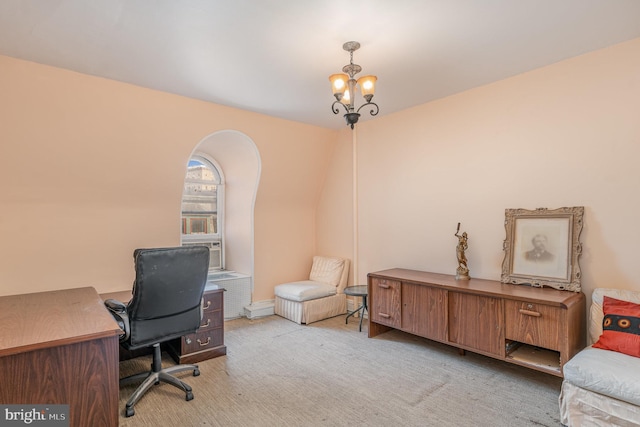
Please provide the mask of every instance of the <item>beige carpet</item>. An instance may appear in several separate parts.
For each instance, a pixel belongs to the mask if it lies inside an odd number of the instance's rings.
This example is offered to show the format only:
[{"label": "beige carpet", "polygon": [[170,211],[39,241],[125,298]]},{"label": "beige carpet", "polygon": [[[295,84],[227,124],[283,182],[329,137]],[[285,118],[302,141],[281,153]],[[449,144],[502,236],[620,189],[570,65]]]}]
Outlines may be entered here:
[{"label": "beige carpet", "polygon": [[[557,400],[562,379],[471,353],[460,357],[457,349],[397,331],[388,332],[373,339],[367,338],[366,321],[362,332],[358,332],[356,319],[345,325],[343,315],[304,327],[276,316],[256,320],[241,319],[225,322],[225,342],[228,348],[228,355],[200,363],[201,376],[195,377],[186,372],[180,377],[193,387],[195,399],[186,403],[183,393],[170,385],[162,384],[153,388],[136,406],[136,415],[125,419],[123,412],[125,403],[134,386],[123,388],[120,395],[120,426],[142,426],[434,426],[560,426]],[[149,367],[150,357],[145,357],[121,363],[121,376]],[[166,353],[162,355],[167,364],[173,363]]]}]

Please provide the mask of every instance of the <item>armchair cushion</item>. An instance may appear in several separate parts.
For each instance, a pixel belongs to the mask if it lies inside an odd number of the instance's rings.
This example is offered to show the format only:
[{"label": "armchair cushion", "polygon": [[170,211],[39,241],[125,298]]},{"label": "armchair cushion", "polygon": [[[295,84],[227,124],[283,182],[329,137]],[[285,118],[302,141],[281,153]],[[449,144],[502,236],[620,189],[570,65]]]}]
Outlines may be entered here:
[{"label": "armchair cushion", "polygon": [[564,365],[563,369],[564,379],[572,384],[587,390],[640,406],[640,359],[632,357],[620,353],[589,347],[580,352]]},{"label": "armchair cushion", "polygon": [[314,256],[313,261],[312,268],[310,273],[309,280],[323,283],[338,287],[340,284],[345,265],[345,260],[341,258]]},{"label": "armchair cushion", "polygon": [[274,291],[276,296],[291,301],[305,301],[334,295],[338,292],[336,286],[311,280],[292,282],[276,286]]}]

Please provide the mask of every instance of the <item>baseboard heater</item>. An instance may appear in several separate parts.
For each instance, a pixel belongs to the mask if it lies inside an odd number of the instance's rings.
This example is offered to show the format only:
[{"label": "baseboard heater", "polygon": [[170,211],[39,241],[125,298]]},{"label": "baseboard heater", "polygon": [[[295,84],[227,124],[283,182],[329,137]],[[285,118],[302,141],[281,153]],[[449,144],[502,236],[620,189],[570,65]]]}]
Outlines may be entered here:
[{"label": "baseboard heater", "polygon": [[220,271],[222,272],[210,273],[207,281],[207,285],[215,285],[226,290],[224,293],[224,319],[229,320],[245,316],[244,307],[251,304],[251,276],[233,271]]}]

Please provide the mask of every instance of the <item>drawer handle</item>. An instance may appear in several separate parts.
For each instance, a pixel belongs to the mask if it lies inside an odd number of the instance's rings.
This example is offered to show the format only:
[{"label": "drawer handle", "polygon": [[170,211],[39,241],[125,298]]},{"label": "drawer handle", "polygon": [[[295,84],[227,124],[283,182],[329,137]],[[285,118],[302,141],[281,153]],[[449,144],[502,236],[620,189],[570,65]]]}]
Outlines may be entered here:
[{"label": "drawer handle", "polygon": [[201,346],[205,346],[209,344],[211,340],[211,337],[208,337],[206,342],[202,343],[200,339],[197,339],[198,344]]},{"label": "drawer handle", "polygon": [[518,311],[522,314],[530,316],[539,317],[541,316],[541,313],[529,310],[521,309]]},{"label": "drawer handle", "polygon": [[380,284],[379,282],[378,287],[385,289],[389,289],[391,287],[387,284]]},{"label": "drawer handle", "polygon": [[391,317],[389,314],[383,313],[378,313],[378,314],[380,317],[385,318],[387,319]]},{"label": "drawer handle", "polygon": [[210,326],[211,322],[211,319],[208,318],[206,324],[201,325],[200,327],[203,328]]},{"label": "drawer handle", "polygon": [[207,302],[206,306],[203,306],[204,311],[205,310],[207,309],[211,306],[211,302],[210,300],[208,301]]}]

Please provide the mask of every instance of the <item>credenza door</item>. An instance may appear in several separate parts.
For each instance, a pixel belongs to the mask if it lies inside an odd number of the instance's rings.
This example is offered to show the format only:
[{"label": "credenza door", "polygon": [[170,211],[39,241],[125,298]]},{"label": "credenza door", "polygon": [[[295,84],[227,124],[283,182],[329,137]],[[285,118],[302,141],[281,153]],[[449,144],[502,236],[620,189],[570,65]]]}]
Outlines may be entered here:
[{"label": "credenza door", "polygon": [[408,283],[402,283],[402,329],[408,332],[427,338],[446,342],[447,336],[447,291],[443,289],[427,286]]},{"label": "credenza door", "polygon": [[504,342],[504,301],[500,298],[489,297],[481,295],[456,292],[449,292],[448,296],[449,322],[449,342],[454,343],[471,350],[504,357],[505,353]]}]

